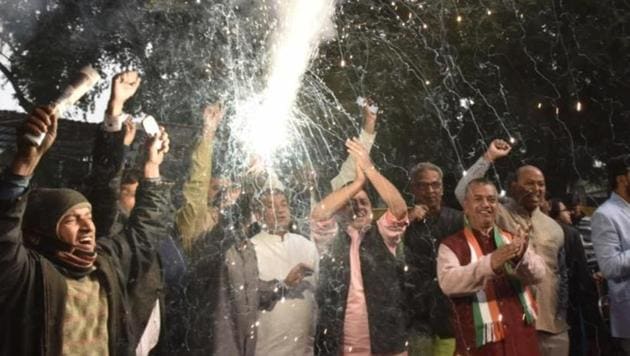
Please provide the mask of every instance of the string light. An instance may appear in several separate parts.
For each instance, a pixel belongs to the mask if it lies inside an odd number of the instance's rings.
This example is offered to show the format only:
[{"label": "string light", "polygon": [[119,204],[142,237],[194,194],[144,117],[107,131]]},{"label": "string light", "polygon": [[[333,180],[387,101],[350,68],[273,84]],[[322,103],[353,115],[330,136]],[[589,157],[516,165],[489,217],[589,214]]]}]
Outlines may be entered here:
[{"label": "string light", "polygon": [[492,15],[492,11],[489,9],[487,9],[487,14],[488,16]]},{"label": "string light", "polygon": [[458,15],[456,19],[456,20],[458,23],[462,22],[462,18],[463,19],[461,15]]},{"label": "string light", "polygon": [[341,68],[342,67],[345,67],[346,66],[346,62],[345,59],[342,59],[340,63]]},{"label": "string light", "polygon": [[537,106],[538,109],[541,109],[542,107],[542,103],[539,102]]},{"label": "string light", "polygon": [[576,111],[580,112],[582,109],[582,105],[580,101],[578,101],[576,105]]}]

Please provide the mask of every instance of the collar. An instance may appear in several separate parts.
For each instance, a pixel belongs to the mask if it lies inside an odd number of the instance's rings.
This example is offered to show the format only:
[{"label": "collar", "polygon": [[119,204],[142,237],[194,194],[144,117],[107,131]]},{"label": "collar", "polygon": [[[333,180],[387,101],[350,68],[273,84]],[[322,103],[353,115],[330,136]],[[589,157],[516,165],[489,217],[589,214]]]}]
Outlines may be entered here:
[{"label": "collar", "polygon": [[611,200],[616,202],[621,205],[627,208],[630,208],[630,203],[625,200],[625,199],[615,192],[612,192],[610,198]]}]

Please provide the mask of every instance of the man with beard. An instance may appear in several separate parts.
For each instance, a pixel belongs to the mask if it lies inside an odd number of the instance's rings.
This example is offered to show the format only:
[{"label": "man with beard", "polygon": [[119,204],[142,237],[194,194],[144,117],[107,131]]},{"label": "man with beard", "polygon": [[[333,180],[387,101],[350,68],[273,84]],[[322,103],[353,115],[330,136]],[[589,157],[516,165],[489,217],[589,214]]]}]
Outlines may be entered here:
[{"label": "man with beard", "polygon": [[467,224],[464,229],[445,239],[440,243],[437,268],[439,283],[444,293],[451,298],[453,310],[451,320],[456,337],[456,351],[457,355],[512,356],[534,356],[539,355],[536,330],[534,324],[536,317],[536,301],[528,285],[539,282],[544,275],[546,269],[543,260],[529,248],[526,235],[513,235],[495,225],[495,221],[498,205],[497,191],[493,183],[483,178],[471,180],[467,187],[463,204]]},{"label": "man with beard", "polygon": [[[536,295],[539,311],[536,326],[540,349],[543,356],[559,356],[568,355],[569,350],[568,327],[566,320],[566,307],[562,301],[566,301],[568,295],[565,265],[560,253],[564,243],[564,235],[560,226],[552,219],[540,211],[540,206],[545,198],[545,179],[543,174],[538,168],[531,165],[524,165],[517,169],[514,179],[509,182],[507,199],[504,203],[498,205],[497,225],[503,229],[515,233],[522,232],[528,235],[529,242],[534,251],[544,259],[548,272],[540,283],[535,286]],[[485,153],[467,172],[458,183],[455,193],[459,201],[463,205],[466,187],[471,180],[483,177],[494,161],[509,154],[511,147],[508,143],[502,140],[493,140]]]},{"label": "man with beard", "polygon": [[442,170],[437,166],[429,162],[421,162],[412,168],[410,175],[411,179],[410,187],[414,197],[414,207],[409,214],[410,224],[406,231],[404,238],[405,259],[409,269],[407,275],[408,293],[411,316],[411,334],[410,355],[453,355],[455,344],[454,335],[449,323],[443,322],[450,316],[450,303],[448,299],[441,291],[437,282],[436,262],[438,245],[442,239],[462,229],[464,220],[460,211],[442,205],[443,191]]},{"label": "man with beard", "polygon": [[[0,299],[3,310],[0,316],[0,355],[79,355],[92,354],[127,355],[134,354],[142,332],[132,319],[129,304],[133,304],[129,297],[138,286],[153,288],[153,297],[146,301],[151,307],[159,293],[160,285],[142,283],[148,276],[147,263],[155,258],[154,240],[165,235],[169,219],[168,199],[170,186],[160,182],[159,167],[169,149],[168,135],[163,130],[147,145],[147,159],[144,165],[144,178],[140,185],[136,204],[124,233],[97,241],[91,206],[85,197],[76,191],[68,189],[29,189],[29,181],[42,156],[53,144],[57,131],[57,119],[51,107],[38,107],[30,114],[20,133],[17,153],[0,180]],[[40,146],[33,146],[22,134],[38,135],[44,133],[45,137]]]},{"label": "man with beard", "polygon": [[[356,138],[345,143],[356,164],[356,177],[354,181],[330,194],[315,206],[311,215],[311,231],[313,239],[320,246],[319,251],[323,254],[320,261],[320,281],[318,291],[319,315],[315,346],[317,355],[406,355],[407,334],[405,298],[403,293],[404,275],[404,264],[403,253],[397,247],[408,223],[406,204],[398,190],[375,168],[365,147]],[[376,223],[372,223],[372,205],[364,186],[367,181],[371,183],[389,209]]]},{"label": "man with beard", "polygon": [[610,323],[612,336],[618,338],[625,355],[630,355],[630,153],[610,159],[607,166],[609,182],[612,191],[609,199],[597,209],[592,218],[592,239],[598,263],[602,272],[608,283],[610,303]]}]

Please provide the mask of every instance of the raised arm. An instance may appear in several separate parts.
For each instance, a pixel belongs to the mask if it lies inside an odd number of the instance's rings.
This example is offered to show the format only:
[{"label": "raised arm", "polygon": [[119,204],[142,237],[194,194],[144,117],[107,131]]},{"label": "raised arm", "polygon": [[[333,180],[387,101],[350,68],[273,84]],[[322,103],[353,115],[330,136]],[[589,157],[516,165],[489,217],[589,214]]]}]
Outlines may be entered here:
[{"label": "raised arm", "polygon": [[349,154],[354,157],[359,167],[364,173],[366,177],[374,187],[387,206],[389,211],[396,219],[401,220],[406,218],[407,214],[407,208],[406,203],[397,188],[377,170],[371,160],[367,151],[361,143],[355,138],[346,142]]},{"label": "raised arm", "polygon": [[331,219],[337,211],[343,207],[353,196],[363,189],[363,184],[365,183],[366,179],[365,175],[358,165],[356,165],[356,174],[353,182],[331,193],[315,205],[311,213],[311,220],[315,222],[322,222]]},{"label": "raised arm", "polygon": [[480,178],[484,176],[490,167],[492,163],[498,159],[508,155],[511,150],[511,146],[506,141],[499,139],[495,139],[490,144],[486,152],[470,167],[459,181],[455,189],[455,195],[461,205],[463,206],[466,188],[471,181],[477,178]]},{"label": "raised arm", "polygon": [[[377,113],[372,112],[369,107],[373,104],[372,100],[368,98],[362,109],[363,122],[361,131],[359,135],[359,140],[367,150],[368,154],[370,152],[374,142],[376,134],[375,129],[377,117]],[[339,174],[332,179],[331,182],[332,189],[335,190],[347,183],[353,181],[355,177],[355,161],[352,156],[348,156],[346,160],[343,163],[340,169]]]},{"label": "raised arm", "polygon": [[176,215],[176,223],[182,242],[184,249],[189,252],[194,242],[204,231],[213,228],[208,224],[207,217],[208,196],[211,177],[212,163],[213,144],[216,131],[224,113],[220,103],[215,104],[204,108],[203,116],[204,118],[204,126],[202,134],[192,155],[191,163],[188,180],[184,183],[183,190],[184,203],[178,211]]},{"label": "raised arm", "polygon": [[[99,237],[108,236],[115,232],[112,229],[120,213],[118,201],[120,194],[120,186],[123,167],[136,133],[135,125],[122,110],[125,104],[136,92],[139,87],[141,80],[137,72],[133,71],[119,73],[113,77],[111,93],[103,124],[99,126],[93,149],[93,166],[85,193],[93,208],[94,223]],[[125,120],[120,126],[118,120]]]},{"label": "raised arm", "polygon": [[[22,227],[22,220],[26,205],[26,192],[28,188],[30,179],[42,157],[52,145],[56,138],[57,130],[57,118],[50,107],[37,107],[31,114],[18,132],[17,143],[17,152],[8,168],[4,171],[0,180],[0,305],[5,305],[6,296],[12,293],[20,293],[16,291],[22,286],[27,285],[37,277],[30,267],[32,255],[23,244]],[[25,133],[38,137],[41,133],[45,133],[45,137],[41,145],[35,146],[22,137]]]}]

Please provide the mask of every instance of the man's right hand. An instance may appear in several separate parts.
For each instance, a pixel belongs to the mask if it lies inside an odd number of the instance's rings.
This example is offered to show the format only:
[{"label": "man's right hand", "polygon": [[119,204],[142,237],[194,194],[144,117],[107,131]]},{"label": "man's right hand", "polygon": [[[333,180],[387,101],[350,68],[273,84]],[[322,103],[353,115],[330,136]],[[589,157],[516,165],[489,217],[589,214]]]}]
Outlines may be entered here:
[{"label": "man's right hand", "polygon": [[112,87],[110,99],[108,107],[108,115],[117,116],[121,114],[123,106],[127,100],[135,94],[141,82],[141,79],[137,71],[126,71],[121,73],[116,74],[112,80]]},{"label": "man's right hand", "polygon": [[378,116],[377,113],[373,113],[370,109],[370,106],[374,105],[374,101],[371,97],[365,98],[365,104],[362,108],[363,124],[363,128],[366,132],[370,134],[374,134],[375,130],[376,121]]},{"label": "man's right hand", "polygon": [[[21,128],[18,130],[17,141],[17,152],[11,165],[12,173],[21,176],[28,176],[32,175],[40,159],[49,149],[55,141],[57,134],[58,119],[51,106],[42,106],[36,108],[31,112]],[[25,133],[36,137],[41,134],[45,134],[44,139],[39,146],[35,145],[24,137]]]},{"label": "man's right hand", "polygon": [[203,131],[204,136],[213,135],[216,131],[224,115],[224,110],[223,106],[221,102],[217,102],[211,105],[208,105],[204,108],[203,113],[204,122]]},{"label": "man's right hand", "polygon": [[494,251],[491,255],[491,266],[492,270],[496,273],[500,273],[503,267],[507,262],[511,260],[517,256],[520,248],[517,244],[512,244],[503,245]]},{"label": "man's right hand", "polygon": [[510,144],[502,139],[496,139],[492,141],[484,155],[487,161],[493,162],[500,158],[504,157],[508,155],[512,148]]},{"label": "man's right hand", "polygon": [[298,285],[307,275],[313,273],[313,269],[305,264],[303,263],[299,263],[292,268],[286,277],[284,281],[285,284],[290,287],[294,287]]},{"label": "man's right hand", "polygon": [[419,205],[415,205],[411,210],[409,213],[409,217],[410,221],[420,221],[424,219],[429,210],[428,206],[427,206],[423,204]]},{"label": "man's right hand", "polygon": [[128,119],[124,122],[123,127],[124,133],[123,144],[126,146],[130,146],[133,142],[135,138],[137,132],[137,128],[135,123],[130,119]]}]

